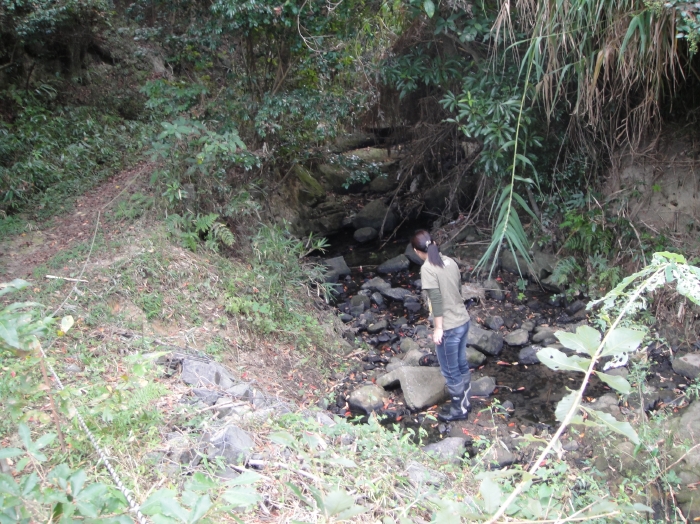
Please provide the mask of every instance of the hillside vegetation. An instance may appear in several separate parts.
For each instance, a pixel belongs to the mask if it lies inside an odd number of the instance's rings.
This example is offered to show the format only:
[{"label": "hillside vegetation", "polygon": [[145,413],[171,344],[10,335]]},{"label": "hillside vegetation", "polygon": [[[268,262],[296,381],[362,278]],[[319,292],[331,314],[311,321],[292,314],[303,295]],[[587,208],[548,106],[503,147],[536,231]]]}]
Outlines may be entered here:
[{"label": "hillside vegetation", "polygon": [[[661,324],[684,332],[672,351],[697,346],[699,320],[698,215],[697,180],[700,5],[681,1],[580,1],[344,0],[337,2],[242,0],[188,1],[0,0],[0,383],[0,522],[435,522],[685,521],[700,517],[692,479],[677,476],[675,466],[696,460],[695,441],[678,441],[672,405],[650,417],[639,407],[634,426],[588,407],[579,417],[587,380],[595,374],[625,400],[643,401],[650,365],[646,349],[667,344]],[[598,299],[590,328],[559,340],[578,355],[556,355],[552,369],[584,372],[586,379],[556,408],[561,431],[517,436],[531,462],[501,468],[498,458],[508,414],[495,403],[481,414],[495,428],[492,437],[474,437],[472,458],[453,463],[420,450],[436,421],[428,414],[421,429],[383,423],[376,418],[329,417],[341,375],[352,372],[359,349],[333,310],[333,283],[319,257],[329,244],[301,211],[319,204],[327,187],[318,166],[344,173],[337,201],[351,210],[371,180],[396,177],[398,186],[382,196],[397,214],[396,227],[422,219],[438,231],[456,222],[488,231],[487,246],[472,275],[491,276],[508,250],[518,262],[523,291],[537,251],[557,254],[552,278],[566,299]],[[193,361],[216,371],[215,391],[222,376],[245,392],[206,403],[207,388],[192,388],[182,376]],[[558,440],[578,434],[602,435],[585,467],[566,459]],[[363,144],[385,149],[398,170],[387,176],[377,162],[344,154]],[[614,486],[596,469],[598,456],[621,463]],[[630,378],[607,376],[601,368],[608,359],[628,363]],[[688,380],[681,404],[698,407],[698,380]],[[423,197],[434,188],[446,188],[436,209],[427,207]],[[397,231],[380,231],[388,242]]]}]

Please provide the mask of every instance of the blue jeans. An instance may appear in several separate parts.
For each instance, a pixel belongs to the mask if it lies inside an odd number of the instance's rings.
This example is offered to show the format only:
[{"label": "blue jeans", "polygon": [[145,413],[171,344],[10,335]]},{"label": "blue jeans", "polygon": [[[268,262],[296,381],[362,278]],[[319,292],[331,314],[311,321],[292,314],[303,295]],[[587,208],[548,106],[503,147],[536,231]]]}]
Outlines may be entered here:
[{"label": "blue jeans", "polygon": [[456,396],[461,395],[464,391],[468,391],[470,387],[471,375],[470,370],[466,356],[467,336],[469,328],[469,321],[461,326],[444,331],[442,343],[436,346],[436,352],[440,366],[441,371],[446,381],[448,389],[452,396]]}]

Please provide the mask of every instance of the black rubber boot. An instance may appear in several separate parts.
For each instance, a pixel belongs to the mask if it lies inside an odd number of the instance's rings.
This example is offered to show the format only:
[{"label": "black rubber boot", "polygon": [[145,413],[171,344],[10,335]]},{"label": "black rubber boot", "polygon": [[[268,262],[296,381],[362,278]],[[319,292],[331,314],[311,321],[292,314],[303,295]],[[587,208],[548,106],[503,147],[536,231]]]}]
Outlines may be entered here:
[{"label": "black rubber boot", "polygon": [[449,388],[451,397],[451,402],[449,407],[449,411],[447,414],[441,413],[438,414],[438,419],[444,422],[450,422],[468,419],[470,408],[468,397],[468,390],[465,392],[464,385],[464,381],[460,385],[454,388]]},{"label": "black rubber boot", "polygon": [[[469,396],[471,389],[471,384],[469,384],[466,389],[464,397],[465,397],[466,410],[470,413],[472,409],[469,400]],[[438,418],[440,418],[440,415],[444,416],[449,415],[452,403],[449,404],[443,404],[440,409],[440,412]]]}]

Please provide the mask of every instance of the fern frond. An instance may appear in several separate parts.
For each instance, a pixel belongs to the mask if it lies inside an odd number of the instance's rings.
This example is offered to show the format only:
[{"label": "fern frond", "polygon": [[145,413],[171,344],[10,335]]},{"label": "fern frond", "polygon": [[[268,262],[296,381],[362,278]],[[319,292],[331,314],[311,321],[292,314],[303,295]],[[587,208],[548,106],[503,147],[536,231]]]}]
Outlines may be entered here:
[{"label": "fern frond", "polygon": [[557,261],[552,273],[552,279],[556,285],[560,286],[566,284],[572,276],[581,271],[581,267],[573,256],[563,258]]},{"label": "fern frond", "polygon": [[196,232],[202,234],[203,234],[211,230],[214,225],[219,217],[219,215],[215,213],[210,213],[205,215],[198,214],[194,223]]},{"label": "fern frond", "polygon": [[235,242],[235,236],[226,225],[217,222],[213,227],[211,231],[216,239],[223,244],[228,247],[232,247]]}]

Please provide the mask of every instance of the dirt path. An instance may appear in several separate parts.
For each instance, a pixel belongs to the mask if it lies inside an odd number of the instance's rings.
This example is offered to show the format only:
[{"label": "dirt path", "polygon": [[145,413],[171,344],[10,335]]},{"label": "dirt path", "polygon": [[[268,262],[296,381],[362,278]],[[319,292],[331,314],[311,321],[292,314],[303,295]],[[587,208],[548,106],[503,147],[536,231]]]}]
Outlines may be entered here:
[{"label": "dirt path", "polygon": [[[102,211],[102,217],[109,213],[113,204],[117,201],[122,193],[128,194],[144,183],[155,165],[146,161],[116,175],[90,190],[78,198],[72,211],[52,219],[50,227],[44,229],[40,223],[38,230],[24,232],[7,240],[0,241],[0,280],[4,281],[20,278],[26,279],[32,276],[34,269],[38,266],[45,263],[59,252],[91,239],[95,229],[95,222],[98,212]],[[100,230],[106,238],[120,229],[119,224],[100,220]]]}]

